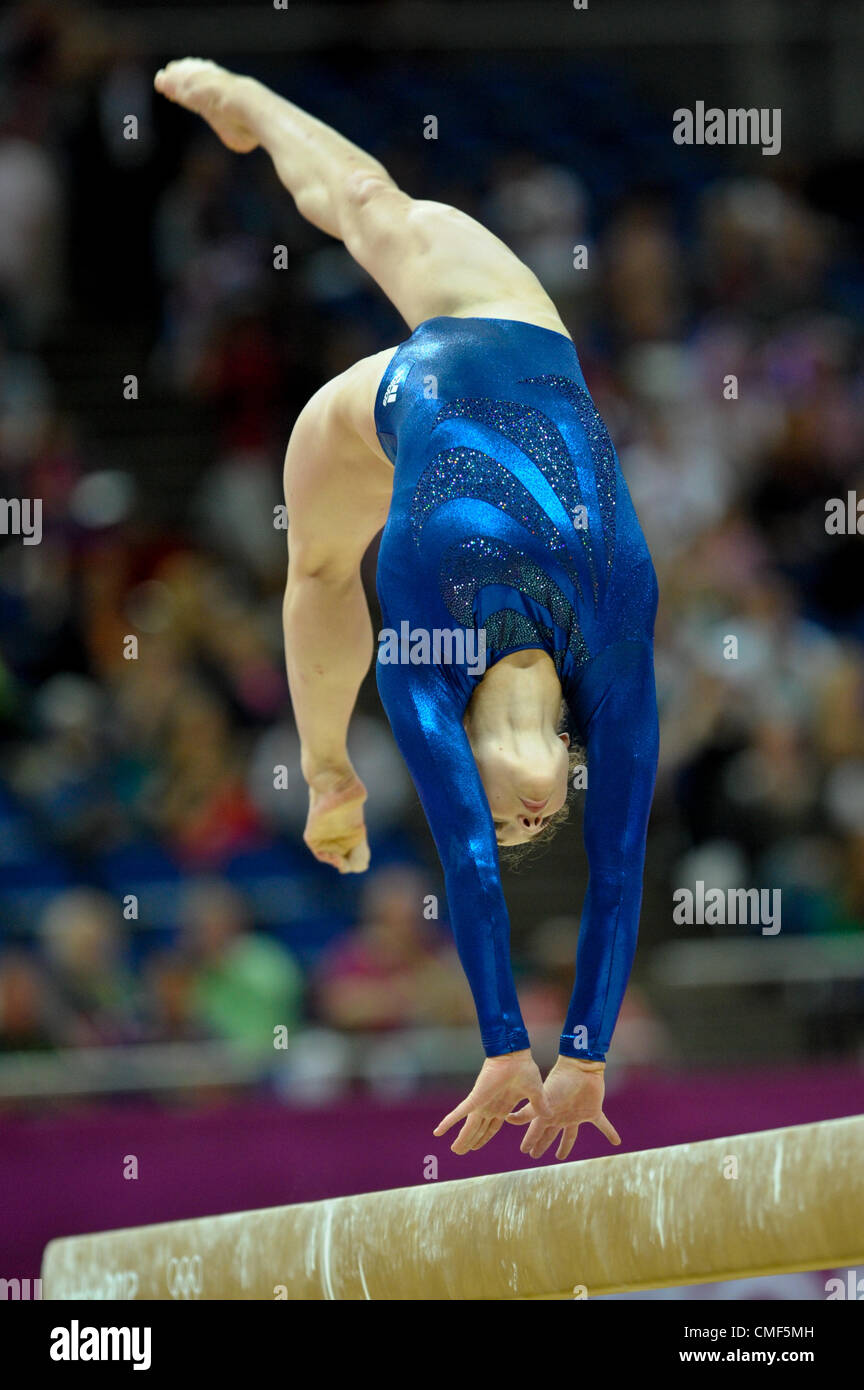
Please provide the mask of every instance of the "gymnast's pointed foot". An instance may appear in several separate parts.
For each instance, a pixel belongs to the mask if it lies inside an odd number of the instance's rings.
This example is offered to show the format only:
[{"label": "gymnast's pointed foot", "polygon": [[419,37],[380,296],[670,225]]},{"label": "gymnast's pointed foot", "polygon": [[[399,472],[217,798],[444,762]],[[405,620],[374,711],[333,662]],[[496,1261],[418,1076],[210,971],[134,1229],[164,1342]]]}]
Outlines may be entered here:
[{"label": "gymnast's pointed foot", "polygon": [[208,60],[186,58],[170,62],[157,72],[154,81],[155,89],[170,100],[201,116],[208,122],[227,148],[238,153],[249,153],[260,144],[259,124],[267,94],[265,88],[252,79],[237,75]]},{"label": "gymnast's pointed foot", "polygon": [[367,796],[366,787],[351,768],[343,773],[324,774],[311,780],[309,784],[309,808],[303,840],[319,862],[330,864],[341,873],[363,873],[369,867],[370,857],[362,808]]}]

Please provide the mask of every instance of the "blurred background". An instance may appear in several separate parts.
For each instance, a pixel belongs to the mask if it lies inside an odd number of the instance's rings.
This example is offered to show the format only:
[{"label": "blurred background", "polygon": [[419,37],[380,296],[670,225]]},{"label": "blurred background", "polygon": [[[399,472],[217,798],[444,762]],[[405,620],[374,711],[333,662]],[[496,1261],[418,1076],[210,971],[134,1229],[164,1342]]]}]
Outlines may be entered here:
[{"label": "blurred background", "polygon": [[[864,1109],[864,539],[825,531],[826,502],[864,491],[862,180],[864,11],[840,0],[753,0],[716,7],[615,0],[588,8],[482,0],[393,3],[13,4],[0,21],[0,495],[43,500],[40,544],[0,535],[0,1276],[32,1278],[50,1236],[522,1167],[519,1130],[460,1160],[430,1130],[471,1084],[482,1058],[469,992],[452,948],[434,846],[368,677],[349,746],[367,788],[372,869],[344,879],[314,862],[300,841],[307,804],[283,666],[281,615],[287,537],[274,523],[285,443],[298,410],[320,384],[358,359],[407,337],[405,325],[338,244],[301,221],[263,154],[233,157],[200,122],[154,97],[151,76],[168,58],[198,53],[257,76],[373,152],[410,194],[451,202],[487,223],[538,273],[574,336],[590,389],[609,426],[659,573],[657,672],[663,750],[649,840],[640,950],[608,1063],[607,1110],[630,1150],[834,1117]],[[539,1061],[552,1062],[570,991],[585,872],[576,799],[568,826],[506,881],[520,998]],[[674,144],[672,111],[696,104],[782,109],[782,152]],[[701,881],[708,887],[781,890],[783,927],[675,925],[672,893]],[[664,1293],[663,1297],[825,1297],[823,1274]],[[579,1135],[578,1158],[605,1151],[595,1130]],[[377,631],[373,546],[364,568]],[[723,659],[727,635],[738,637],[738,659]]]}]

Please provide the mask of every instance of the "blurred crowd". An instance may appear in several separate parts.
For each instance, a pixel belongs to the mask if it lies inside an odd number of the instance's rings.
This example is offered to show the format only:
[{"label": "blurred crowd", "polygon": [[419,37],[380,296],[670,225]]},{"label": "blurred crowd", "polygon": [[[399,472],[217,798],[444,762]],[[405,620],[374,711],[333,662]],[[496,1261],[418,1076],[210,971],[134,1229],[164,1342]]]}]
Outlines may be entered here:
[{"label": "blurred crowd", "polygon": [[289,950],[271,936],[254,930],[246,899],[222,879],[190,880],[180,900],[178,929],[170,948],[151,951],[134,971],[129,967],[127,935],[116,902],[103,891],[83,887],[58,893],[38,925],[37,952],[14,948],[6,950],[0,968],[0,1052],[38,1052],[64,1047],[117,1046],[134,1042],[173,1042],[219,1040],[262,1054],[289,1039],[312,1020],[341,1031],[371,1030],[382,1033],[410,1026],[467,1023],[472,1004],[445,937],[418,912],[424,886],[421,875],[406,867],[392,867],[368,880],[357,926],[333,940],[307,972]]},{"label": "blurred crowd", "polygon": [[[474,1014],[443,918],[423,909],[437,888],[413,793],[369,683],[362,694],[351,754],[366,783],[375,874],[366,883],[335,883],[301,848],[305,801],[284,674],[280,617],[287,537],[275,522],[283,448],[298,408],[333,373],[405,336],[404,325],[339,246],[301,222],[262,154],[240,159],[151,93],[152,60],[94,10],[23,4],[5,17],[0,43],[0,495],[43,499],[42,544],[3,538],[0,569],[0,1050],[213,1037],[257,1044],[313,1021],[344,1031],[470,1022]],[[502,131],[493,74],[486,94],[423,74],[424,110],[458,110],[458,142],[436,149],[399,119],[399,68],[377,76],[373,98],[358,77],[296,61],[261,76],[370,145],[408,191],[453,202],[490,225],[539,274],[575,337],[587,380],[616,445],[659,575],[657,669],[663,752],[650,840],[644,935],[649,944],[672,937],[671,890],[690,883],[782,889],[784,933],[860,933],[864,927],[864,603],[860,536],[827,532],[825,502],[864,489],[863,268],[853,230],[808,198],[806,173],[734,172],[686,158],[638,103],[615,94],[615,170],[608,173],[608,114],[596,90],[581,103],[578,138],[566,114],[579,92],[577,74],[531,86],[520,138]],[[529,1020],[563,1019],[572,978],[575,918],[514,916],[515,952]],[[546,867],[563,876],[573,856],[558,847]],[[375,553],[364,567],[373,615]],[[123,136],[127,113],[136,112],[136,138]]]}]

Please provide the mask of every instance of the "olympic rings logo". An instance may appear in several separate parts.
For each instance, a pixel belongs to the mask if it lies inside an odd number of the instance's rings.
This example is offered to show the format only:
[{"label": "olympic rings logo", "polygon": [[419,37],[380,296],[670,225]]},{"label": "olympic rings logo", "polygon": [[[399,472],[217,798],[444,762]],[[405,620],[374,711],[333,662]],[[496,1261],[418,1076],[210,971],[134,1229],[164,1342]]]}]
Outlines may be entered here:
[{"label": "olympic rings logo", "polygon": [[203,1289],[203,1264],[199,1254],[192,1256],[172,1257],[167,1264],[167,1288],[172,1299],[188,1299],[199,1298]]}]

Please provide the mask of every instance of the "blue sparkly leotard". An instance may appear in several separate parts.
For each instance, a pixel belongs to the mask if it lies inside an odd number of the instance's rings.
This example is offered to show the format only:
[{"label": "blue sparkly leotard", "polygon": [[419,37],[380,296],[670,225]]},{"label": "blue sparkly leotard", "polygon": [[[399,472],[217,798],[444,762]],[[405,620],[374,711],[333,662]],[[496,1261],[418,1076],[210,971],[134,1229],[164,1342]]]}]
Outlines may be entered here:
[{"label": "blue sparkly leotard", "polygon": [[654,568],[608,433],[586,389],[576,350],[564,334],[510,319],[437,317],[421,323],[391,357],[375,398],[375,425],[382,446],[394,466],[393,495],[378,558],[377,586],[388,643],[380,642],[375,677],[384,708],[421,800],[440,856],[456,946],[474,997],[484,1049],[491,1056],[529,1047],[509,960],[509,930],[492,815],[462,721],[479,678],[478,633],[485,628],[486,669],[511,651],[541,647],[555,661],[574,732],[588,751],[583,837],[590,871],[576,952],[576,981],[559,1049],[565,1056],[604,1060],[635,955],[647,826],[657,765],[658,733],[652,656],[657,587]]}]

